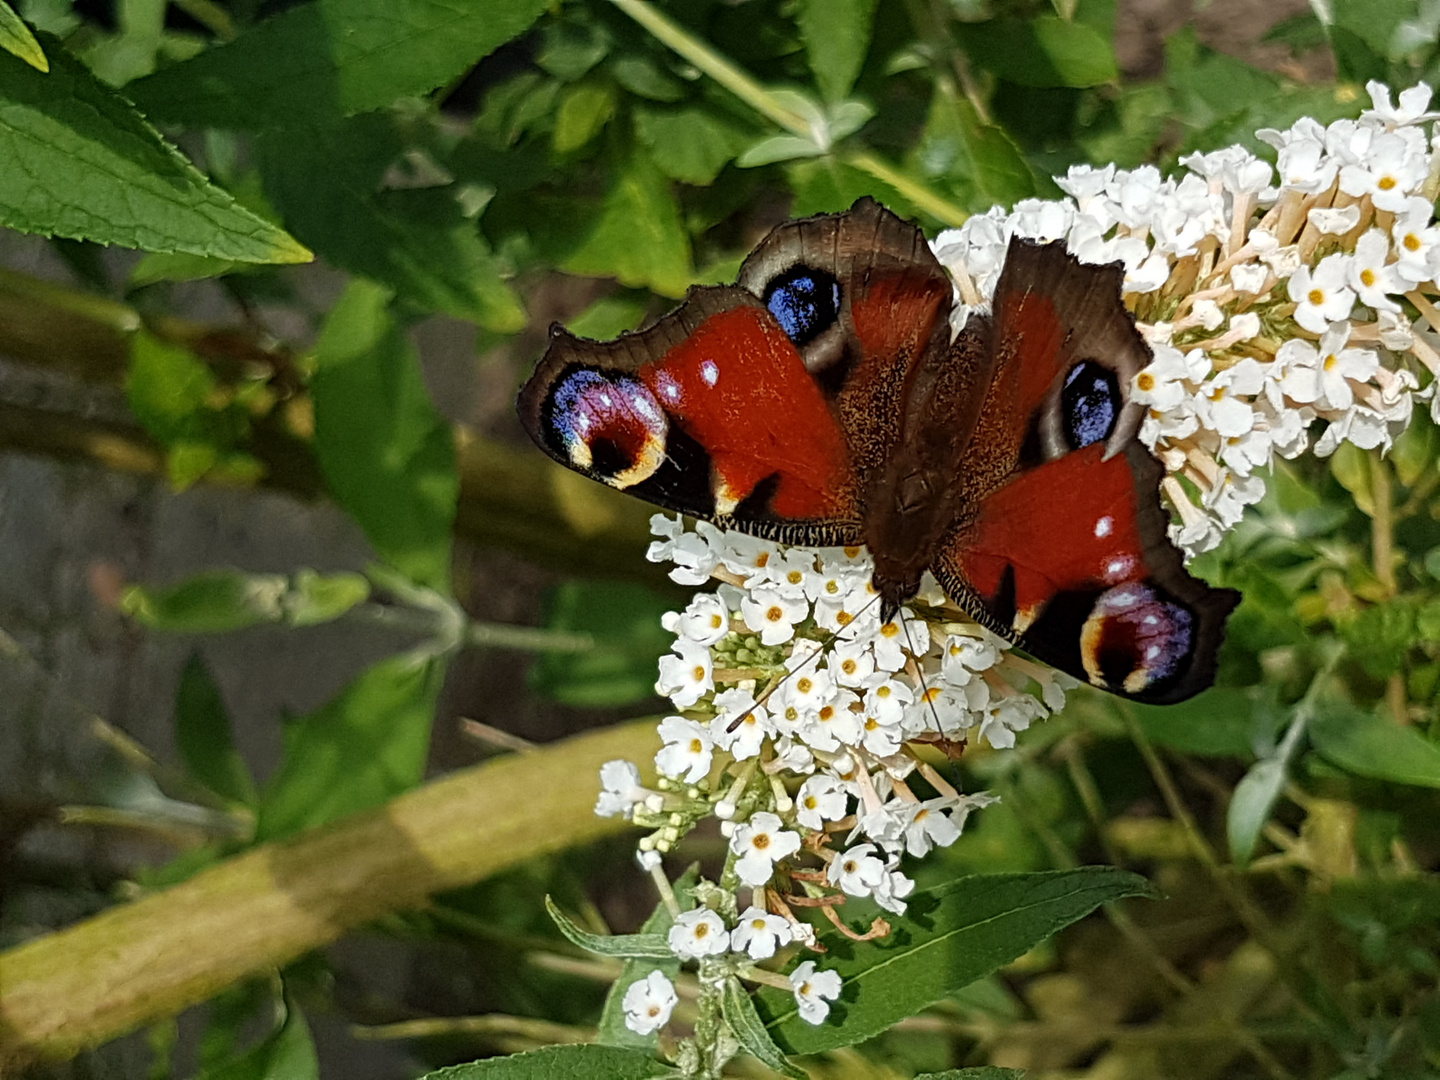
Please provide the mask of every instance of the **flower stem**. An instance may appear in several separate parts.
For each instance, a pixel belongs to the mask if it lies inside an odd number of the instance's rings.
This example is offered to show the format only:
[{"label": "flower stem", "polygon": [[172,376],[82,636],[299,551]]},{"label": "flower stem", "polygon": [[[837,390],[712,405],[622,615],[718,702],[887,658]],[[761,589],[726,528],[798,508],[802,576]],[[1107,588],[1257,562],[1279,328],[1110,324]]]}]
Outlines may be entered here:
[{"label": "flower stem", "polygon": [[[809,121],[781,104],[769,90],[728,59],[666,17],[645,0],[610,0],[613,4],[643,27],[657,39],[758,112],[789,133],[809,139],[812,133]],[[947,225],[959,226],[969,214],[916,180],[869,153],[858,152],[840,157],[843,162],[891,186],[919,209]]]},{"label": "flower stem", "polygon": [[[1372,560],[1374,572],[1388,599],[1394,596],[1398,588],[1395,570],[1393,487],[1391,469],[1377,450],[1369,454],[1373,498],[1372,533]],[[1391,673],[1386,686],[1386,705],[1397,723],[1403,725],[1409,722],[1408,700],[1403,672]]]}]

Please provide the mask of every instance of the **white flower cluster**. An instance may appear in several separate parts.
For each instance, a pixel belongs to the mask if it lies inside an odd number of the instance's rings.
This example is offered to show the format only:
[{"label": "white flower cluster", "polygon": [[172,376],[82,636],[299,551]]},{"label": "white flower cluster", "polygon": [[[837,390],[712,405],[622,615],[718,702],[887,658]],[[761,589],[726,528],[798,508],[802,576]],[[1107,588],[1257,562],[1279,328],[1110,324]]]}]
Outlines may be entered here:
[{"label": "white flower cluster", "polygon": [[[851,896],[903,916],[913,884],[900,861],[955,842],[970,811],[995,800],[954,790],[914,749],[924,742],[952,751],[975,739],[1006,749],[1031,722],[1061,708],[1074,679],[1023,659],[953,605],[929,577],[913,604],[884,626],[863,549],[800,550],[655,515],[650,560],[675,563],[670,576],[683,585],[722,583],[664,621],[677,638],[656,686],[678,709],[662,721],[653,789],[630,762],[606,763],[596,813],[623,816],[652,831],[640,841],[640,860],[668,896],[658,857],[707,815],[720,817],[730,856],[708,903],[676,916],[668,941],[676,958],[699,963],[702,981],[729,974],[792,989],[801,1016],[820,1024],[841,989],[839,977],[806,960],[788,978],[753,967],[789,945],[814,945],[814,931],[792,908],[818,908],[844,933],[863,939],[889,932],[882,919],[864,936],[843,925],[833,908]],[[1372,107],[1359,118],[1257,133],[1278,151],[1278,170],[1239,147],[1184,158],[1188,176],[1164,179],[1157,169],[1074,168],[1059,182],[1070,198],[994,210],[938,237],[932,247],[957,281],[956,329],[992,295],[1011,235],[1061,241],[1086,263],[1123,263],[1125,299],[1155,355],[1130,388],[1147,410],[1140,436],[1167,468],[1163,489],[1179,516],[1171,537],[1192,554],[1209,549],[1265,491],[1260,469],[1311,448],[1311,426],[1326,422],[1312,448],[1323,457],[1343,443],[1388,450],[1421,399],[1440,423],[1440,313],[1427,297],[1440,295],[1440,234],[1432,206],[1440,185],[1440,133],[1426,136],[1431,90],[1423,84],[1401,94],[1396,108],[1386,87],[1371,82]],[[667,1023],[677,998],[671,980],[656,972],[630,986],[623,1001],[629,1027],[646,1035]],[[751,889],[751,906],[737,915],[740,888]],[[911,789],[918,773],[932,792]]]},{"label": "white flower cluster", "polygon": [[[1134,169],[1075,167],[1058,183],[1071,198],[1054,202],[1028,200],[1009,213],[997,208],[937,237],[933,249],[957,280],[959,322],[992,294],[1010,235],[1061,241],[1083,262],[1124,264],[1126,298],[1155,357],[1133,382],[1132,397],[1149,408],[1140,436],[1166,466],[1165,494],[1180,516],[1171,537],[1192,555],[1212,548],[1266,490],[1261,471],[1277,456],[1292,458],[1309,449],[1311,426],[1326,421],[1313,452],[1326,457],[1345,440],[1363,449],[1388,448],[1409,422],[1415,398],[1426,400],[1440,422],[1440,315],[1432,301],[1440,274],[1440,231],[1433,218],[1440,182],[1440,131],[1427,136],[1431,90],[1423,84],[1402,92],[1395,107],[1388,87],[1371,82],[1372,109],[1327,126],[1303,117],[1289,131],[1263,130],[1256,135],[1277,150],[1278,170],[1240,146],[1182,158],[1189,175],[1165,179],[1152,165]],[[1402,296],[1419,315],[1413,322],[1399,301]]]},{"label": "white flower cluster", "polygon": [[[775,544],[701,523],[691,532],[677,519],[655,515],[650,559],[674,562],[671,578],[691,586],[719,578],[718,591],[699,593],[685,610],[664,619],[678,639],[661,663],[657,687],[680,711],[660,723],[659,790],[644,788],[636,765],[618,760],[604,766],[597,814],[625,816],[657,830],[640,841],[643,854],[666,850],[703,815],[714,813],[729,841],[728,888],[749,887],[758,902],[729,926],[709,908],[680,917],[670,935],[672,950],[685,961],[732,952],[760,961],[791,942],[809,944],[814,931],[791,912],[795,889],[810,906],[868,897],[891,913],[903,914],[915,882],[900,870],[901,858],[955,842],[970,811],[994,800],[986,794],[960,794],[914,750],[927,741],[954,749],[974,738],[1007,749],[1031,722],[1061,708],[1074,679],[1022,658],[952,604],[933,582],[892,622],[881,625],[869,556],[861,549],[786,550]],[[818,1024],[829,1010],[823,999],[833,974],[812,970],[792,986],[802,1015]],[[918,772],[933,791],[918,795],[911,787]]]}]

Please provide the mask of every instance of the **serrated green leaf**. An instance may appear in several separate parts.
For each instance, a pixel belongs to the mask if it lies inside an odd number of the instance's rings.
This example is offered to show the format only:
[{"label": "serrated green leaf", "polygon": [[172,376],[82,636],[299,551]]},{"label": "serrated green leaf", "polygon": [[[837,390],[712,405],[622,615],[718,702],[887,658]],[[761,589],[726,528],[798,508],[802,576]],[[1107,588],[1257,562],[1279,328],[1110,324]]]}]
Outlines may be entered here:
[{"label": "serrated green leaf", "polygon": [[604,935],[591,933],[580,928],[567,917],[547,895],[545,899],[546,910],[562,934],[576,946],[598,955],[638,959],[642,958],[660,960],[672,959],[674,955],[664,935],[644,933],[631,935]]},{"label": "serrated green leaf", "polygon": [[653,1078],[679,1076],[675,1068],[642,1051],[588,1044],[546,1047],[538,1050],[448,1067],[427,1074],[420,1080],[601,1080],[649,1080]]},{"label": "serrated green leaf", "polygon": [[8,52],[43,73],[49,72],[49,63],[42,48],[27,25],[4,0],[0,0],[0,48]]},{"label": "serrated green leaf", "polygon": [[254,806],[257,792],[249,770],[235,746],[230,718],[219,689],[199,654],[192,654],[182,671],[176,699],[176,744],[188,771],[195,780],[222,797],[247,806]]},{"label": "serrated green leaf", "polygon": [[384,660],[367,669],[328,703],[310,715],[287,721],[284,732],[285,751],[282,765],[262,794],[256,833],[259,842],[277,839],[382,803],[417,784],[422,778],[432,719],[445,667],[441,661],[417,662],[412,656],[402,655]]},{"label": "serrated green leaf", "polygon": [[388,312],[386,293],[378,287],[359,280],[353,282],[333,309],[316,346],[317,369],[311,384],[315,407],[315,449],[329,491],[358,522],[381,556],[416,582],[448,593],[451,539],[458,489],[452,430],[430,402],[412,346]]},{"label": "serrated green leaf", "polygon": [[156,119],[185,126],[249,130],[304,124],[378,109],[404,97],[427,93],[459,76],[492,51],[526,30],[546,8],[547,0],[316,0],[290,9],[248,30],[239,38],[129,85],[125,91],[146,113]]},{"label": "serrated green leaf", "polygon": [[458,185],[395,191],[377,191],[388,165],[404,152],[404,143],[391,115],[373,113],[323,128],[295,128],[269,134],[256,141],[266,194],[291,227],[329,261],[342,268],[392,287],[404,301],[472,321],[498,333],[513,333],[526,326],[525,312],[458,196],[463,193]]},{"label": "serrated green leaf", "polygon": [[318,1057],[307,1025],[298,1008],[287,998],[285,1020],[278,1030],[255,1047],[233,1060],[204,1071],[196,1080],[319,1080]]},{"label": "serrated green leaf", "polygon": [[834,933],[822,937],[829,951],[820,966],[839,972],[845,985],[827,1023],[815,1027],[800,1018],[793,995],[763,987],[755,1001],[776,1044],[788,1054],[816,1053],[857,1043],[880,1032],[1016,958],[1098,906],[1131,896],[1154,896],[1154,889],[1141,877],[1105,866],[1057,872],[965,877],[912,895],[909,913],[883,942],[852,943]]},{"label": "serrated green leaf", "polygon": [[744,149],[750,139],[740,126],[710,109],[695,106],[675,109],[637,105],[634,111],[636,133],[658,168],[668,176],[685,183],[701,186],[711,183],[724,167]]},{"label": "serrated green leaf", "polygon": [[811,71],[826,100],[837,100],[846,96],[853,87],[868,52],[877,0],[802,0],[795,7],[795,16]]},{"label": "serrated green leaf", "polygon": [[547,596],[542,625],[551,630],[590,634],[597,645],[587,652],[545,654],[537,657],[526,675],[531,688],[563,703],[583,707],[614,707],[653,698],[658,659],[668,651],[674,637],[662,627],[660,619],[672,605],[649,589],[629,583],[602,581],[570,581],[553,588]]},{"label": "serrated green leaf", "polygon": [[1031,19],[999,18],[960,26],[958,35],[975,63],[1020,86],[1085,88],[1111,82],[1118,78],[1118,69],[1110,43],[1091,27],[1046,15]]},{"label": "serrated green leaf", "polygon": [[0,224],[21,231],[160,252],[184,252],[251,263],[289,263],[310,261],[311,253],[278,228],[261,219],[211,183],[119,95],[99,82],[58,43],[47,38],[51,70],[45,74],[6,52],[0,52],[0,216]]},{"label": "serrated green leaf", "polygon": [[[634,982],[647,978],[651,971],[658,970],[673,982],[680,972],[680,960],[672,955],[668,961],[642,960],[628,960],[620,976],[608,990],[597,1029],[597,1041],[603,1045],[643,1049],[657,1047],[659,1032],[641,1035],[626,1026],[623,1000],[626,992]],[[694,907],[692,891],[699,874],[698,864],[693,864],[671,885],[679,909],[683,912]],[[673,918],[668,907],[663,902],[658,904],[641,928],[641,934],[666,936],[673,924]]]},{"label": "serrated green leaf", "polygon": [[576,248],[562,262],[561,269],[576,274],[613,277],[626,286],[649,288],[662,295],[676,297],[683,295],[693,276],[689,238],[682,224],[679,208],[669,182],[641,150],[631,153],[615,172],[597,219]]},{"label": "serrated green leaf", "polygon": [[774,1042],[756,1010],[753,999],[733,975],[725,979],[721,992],[721,1005],[723,1017],[744,1050],[775,1072],[795,1080],[807,1080],[809,1075],[787,1061],[784,1054]]},{"label": "serrated green leaf", "polygon": [[170,588],[156,589],[144,586],[130,586],[122,595],[120,609],[146,627],[174,633],[221,633],[279,620],[282,616],[281,598],[286,588],[285,577],[278,575],[252,575],[236,569],[217,569],[198,574]]},{"label": "serrated green leaf", "polygon": [[1310,737],[1320,754],[1335,765],[1359,776],[1417,786],[1440,788],[1440,748],[1411,727],[1398,725],[1392,718],[1334,701],[1320,706],[1310,725]]}]

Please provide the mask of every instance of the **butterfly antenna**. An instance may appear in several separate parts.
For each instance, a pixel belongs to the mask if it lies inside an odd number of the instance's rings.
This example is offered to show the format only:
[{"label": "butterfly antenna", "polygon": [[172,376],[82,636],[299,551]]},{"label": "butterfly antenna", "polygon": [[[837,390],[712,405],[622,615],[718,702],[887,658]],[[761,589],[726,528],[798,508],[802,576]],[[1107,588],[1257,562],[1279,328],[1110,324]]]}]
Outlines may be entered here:
[{"label": "butterfly antenna", "polygon": [[[828,632],[827,636],[819,642],[819,646],[799,665],[793,670],[788,672],[785,677],[773,683],[765,689],[752,706],[733,720],[726,728],[726,734],[733,733],[755,710],[766,702],[775,692],[792,678],[796,676],[813,662],[824,655],[826,651],[843,631],[843,627],[838,630]],[[877,594],[856,613],[856,618],[865,613],[881,597]]]},{"label": "butterfly antenna", "polygon": [[905,635],[908,648],[915,665],[915,674],[920,686],[923,698],[932,715],[936,732],[943,734],[935,705],[929,694],[929,686],[924,674],[920,656],[917,651],[907,623],[902,613],[897,612],[896,616]]}]

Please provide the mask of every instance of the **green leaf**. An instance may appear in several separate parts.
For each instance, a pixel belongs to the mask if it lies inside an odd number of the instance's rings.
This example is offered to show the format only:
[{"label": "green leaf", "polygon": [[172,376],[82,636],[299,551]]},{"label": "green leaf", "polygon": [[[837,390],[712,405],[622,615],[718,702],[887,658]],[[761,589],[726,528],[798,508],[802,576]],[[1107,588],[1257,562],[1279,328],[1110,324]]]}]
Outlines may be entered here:
[{"label": "green leaf", "polygon": [[277,1031],[258,1045],[234,1060],[204,1071],[196,1080],[319,1080],[319,1066],[317,1054],[306,1022],[298,1008],[286,998],[286,1019]]},{"label": "green leaf", "polygon": [[877,0],[801,0],[796,6],[795,16],[806,51],[808,63],[823,96],[831,101],[844,98],[854,86],[869,48],[872,26]]},{"label": "green leaf", "polygon": [[587,932],[576,925],[561,911],[547,894],[545,900],[546,910],[562,934],[576,946],[598,955],[627,958],[664,960],[673,959],[674,955],[664,935],[645,933],[630,935],[604,935]]},{"label": "green leaf", "polygon": [[[628,960],[620,976],[610,988],[606,996],[597,1030],[597,1041],[603,1045],[644,1049],[657,1047],[659,1032],[641,1035],[633,1031],[625,1024],[624,995],[633,983],[647,978],[651,971],[658,970],[673,982],[680,972],[680,960],[672,955],[667,961]],[[692,864],[671,886],[680,911],[690,910],[694,905],[692,890],[698,878],[698,864]],[[640,934],[667,936],[674,919],[664,902],[658,904],[641,928]]]},{"label": "green leaf", "polygon": [[1227,811],[1227,833],[1232,860],[1241,867],[1249,863],[1260,834],[1288,777],[1288,763],[1284,760],[1272,758],[1257,762],[1238,783],[1233,791]]},{"label": "green leaf", "polygon": [[412,346],[389,313],[383,289],[355,280],[334,307],[316,346],[317,369],[311,384],[315,409],[315,448],[328,488],[342,507],[356,519],[379,554],[415,582],[448,593],[451,533],[459,489],[451,429],[430,403]]},{"label": "green leaf", "polygon": [[278,620],[284,615],[281,600],[286,588],[286,579],[279,575],[252,575],[236,569],[223,568],[200,573],[174,586],[159,589],[131,585],[122,595],[121,610],[146,627],[174,633],[223,633]]},{"label": "green leaf", "polygon": [[969,1068],[945,1070],[940,1072],[918,1074],[914,1080],[1022,1080],[1026,1073],[1022,1070],[986,1066]]},{"label": "green leaf", "polygon": [[277,839],[382,803],[417,784],[422,778],[432,719],[445,665],[438,661],[417,662],[412,656],[402,655],[383,660],[362,673],[333,699],[309,716],[288,720],[284,732],[285,751],[282,765],[263,793],[256,830],[257,841]]},{"label": "green leaf", "polygon": [[49,71],[49,63],[42,48],[29,28],[8,3],[0,0],[0,48],[10,53],[44,74]]},{"label": "green leaf", "polygon": [[552,134],[552,147],[558,153],[568,153],[584,146],[601,131],[614,112],[615,102],[613,90],[607,85],[587,83],[575,86],[565,93],[556,116],[556,125]]},{"label": "green leaf", "polygon": [[231,801],[250,806],[256,803],[256,790],[248,768],[235,746],[230,718],[219,690],[204,662],[198,654],[192,654],[182,671],[175,705],[177,747],[191,776],[210,790]]},{"label": "green leaf", "polygon": [[588,1044],[546,1047],[539,1050],[449,1067],[426,1074],[421,1080],[601,1080],[647,1080],[651,1078],[679,1076],[674,1068],[641,1051]]},{"label": "green leaf", "polygon": [[127,281],[128,289],[136,289],[159,282],[201,280],[224,276],[248,265],[234,261],[182,253],[149,253],[142,257],[132,270]]},{"label": "green leaf", "polygon": [[175,633],[222,633],[270,622],[299,627],[332,620],[369,597],[369,584],[364,577],[349,572],[323,576],[310,569],[299,570],[292,580],[280,575],[251,574],[228,567],[203,572],[169,588],[130,586],[122,595],[120,609],[148,628]]},{"label": "green leaf", "polygon": [[1247,757],[1255,752],[1258,721],[1255,699],[1248,689],[1216,687],[1177,705],[1158,706],[1133,703],[1119,707],[1130,708],[1149,740],[1171,749],[1190,754]]},{"label": "green leaf", "polygon": [[[647,294],[640,292],[625,292],[621,291],[600,299],[573,318],[566,321],[565,326],[573,335],[593,339],[604,340],[616,337],[623,332],[633,330],[641,324],[647,310]],[[1440,557],[1440,549],[1435,553]]]},{"label": "green leaf", "polygon": [[525,31],[547,6],[546,0],[319,0],[294,7],[255,26],[237,39],[129,85],[126,92],[150,117],[183,126],[254,130],[263,127],[298,125],[378,109],[404,97],[423,94],[460,76],[493,50]]},{"label": "green leaf", "polygon": [[938,87],[932,99],[924,130],[911,158],[912,164],[925,176],[945,181],[968,205],[979,209],[997,203],[1009,204],[1035,194],[1034,175],[1017,147],[1000,127],[981,122],[972,105],[959,95]]},{"label": "green leaf", "polygon": [[961,24],[957,27],[962,43],[974,61],[1002,78],[1022,86],[1085,88],[1115,81],[1119,74],[1113,51],[1107,39],[1089,26],[1051,16],[1040,16],[1033,19],[998,18],[977,23]]},{"label": "green leaf", "polygon": [[693,106],[677,109],[636,105],[634,112],[636,133],[658,168],[670,178],[698,186],[709,185],[725,166],[741,152],[750,141],[750,137],[743,128],[707,108]]},{"label": "green leaf", "polygon": [[668,651],[674,636],[665,631],[660,621],[671,605],[649,589],[631,583],[604,581],[569,581],[554,588],[547,597],[542,625],[551,630],[591,634],[597,645],[587,652],[541,654],[528,670],[528,682],[533,689],[563,703],[580,707],[614,707],[653,698],[658,659]]},{"label": "green leaf", "polygon": [[676,297],[682,296],[693,277],[689,239],[681,220],[679,208],[667,179],[642,151],[632,152],[615,173],[596,220],[576,249],[561,263],[561,269],[574,274],[615,277],[622,285],[649,288],[662,295]]},{"label": "green leaf", "polygon": [[796,1080],[807,1080],[808,1074],[788,1062],[780,1049],[774,1042],[756,1010],[754,1001],[735,976],[728,976],[722,985],[721,994],[722,1015],[744,1050],[756,1058],[771,1070]]},{"label": "green leaf", "polygon": [[1355,619],[1342,627],[1342,634],[1351,652],[1368,674],[1377,679],[1387,678],[1402,668],[1407,654],[1416,639],[1416,610],[1410,598],[1402,596],[1363,608]]},{"label": "green leaf", "polygon": [[1401,726],[1388,717],[1331,700],[1320,708],[1310,726],[1311,741],[1322,756],[1334,764],[1356,775],[1410,785],[1440,788],[1440,748],[1411,727]]},{"label": "green leaf", "polygon": [[0,223],[16,230],[159,252],[184,252],[250,263],[290,263],[310,261],[312,254],[284,232],[252,213],[211,183],[118,94],[99,82],[57,42],[49,46],[51,70],[45,74],[5,51],[0,54]]},{"label": "green leaf", "polygon": [[1109,867],[1088,867],[1070,871],[963,877],[913,895],[908,915],[884,941],[853,943],[835,933],[821,938],[829,950],[820,966],[839,972],[845,985],[840,1000],[832,1005],[831,1021],[815,1027],[800,1018],[793,995],[767,987],[758,992],[757,1006],[777,1044],[789,1054],[815,1053],[853,1044],[877,1034],[1013,960],[1099,906],[1130,896],[1155,896],[1155,890],[1141,877]]},{"label": "green leaf", "polygon": [[434,188],[378,191],[389,165],[404,154],[405,144],[391,114],[372,114],[321,128],[294,128],[264,136],[256,142],[266,194],[289,225],[331,263],[389,286],[410,303],[470,320],[498,333],[513,333],[526,326],[525,312],[460,199],[465,190],[453,183]]}]

